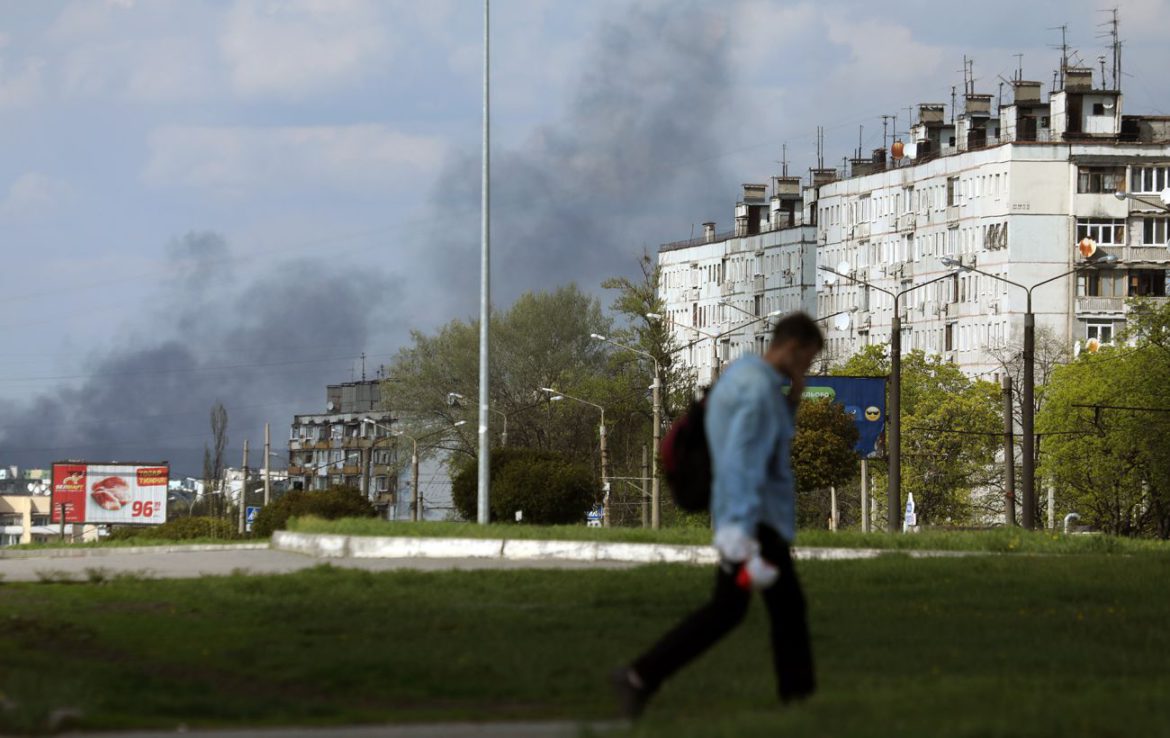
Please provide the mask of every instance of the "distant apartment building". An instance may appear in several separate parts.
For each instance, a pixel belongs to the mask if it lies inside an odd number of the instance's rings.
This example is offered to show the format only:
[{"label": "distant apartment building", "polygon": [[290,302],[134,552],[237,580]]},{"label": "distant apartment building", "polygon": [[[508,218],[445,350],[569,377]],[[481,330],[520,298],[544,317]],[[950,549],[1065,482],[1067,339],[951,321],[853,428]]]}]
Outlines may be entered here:
[{"label": "distant apartment building", "polygon": [[[801,195],[799,216],[777,222],[770,213],[796,189],[791,181],[775,181],[770,212],[765,212],[763,186],[745,186],[734,232],[717,236],[710,227],[701,239],[660,247],[661,293],[676,339],[685,344],[702,337],[695,329],[719,337],[718,362],[724,362],[747,350],[763,349],[763,321],[741,335],[723,335],[742,318],[798,308],[825,319],[828,357],[841,361],[868,344],[888,344],[894,302],[879,290],[897,293],[937,277],[950,276],[900,298],[903,351],[918,349],[946,358],[973,376],[998,372],[997,351],[1021,341],[1026,291],[967,267],[1029,287],[1084,265],[1086,251],[1096,248],[1091,260],[1116,257],[1112,268],[1085,269],[1037,287],[1032,293],[1036,324],[1071,345],[1112,344],[1125,322],[1127,297],[1167,300],[1170,225],[1159,195],[1170,186],[1170,117],[1123,115],[1121,91],[1094,85],[1094,70],[1064,67],[1054,90],[1044,102],[1040,83],[1016,79],[1011,84],[1012,101],[992,111],[992,95],[963,95],[963,111],[947,120],[945,105],[921,104],[907,141],[851,161],[847,178],[832,170],[814,170]],[[682,358],[698,371],[700,384],[709,382],[716,351],[701,342]],[[823,266],[841,272],[844,278],[822,271]],[[1126,190],[1138,199],[1114,196]]]},{"label": "distant apartment building", "polygon": [[[326,413],[296,415],[291,426],[288,478],[291,487],[309,490],[323,490],[333,486],[348,486],[360,489],[380,508],[393,507],[397,501],[398,445],[389,430],[396,421],[392,413],[383,409],[380,392],[381,380],[369,380],[327,386]],[[377,426],[362,422],[366,417],[375,420]]]},{"label": "distant apartment building", "polygon": [[778,177],[773,180],[770,198],[765,184],[744,184],[742,200],[736,204],[733,230],[717,234],[715,222],[704,223],[701,237],[662,245],[659,250],[660,293],[666,305],[665,317],[678,344],[683,347],[682,362],[698,371],[700,385],[710,384],[716,368],[747,351],[759,351],[768,329],[764,320],[754,320],[776,311],[815,311],[816,229],[806,213],[799,177]]}]

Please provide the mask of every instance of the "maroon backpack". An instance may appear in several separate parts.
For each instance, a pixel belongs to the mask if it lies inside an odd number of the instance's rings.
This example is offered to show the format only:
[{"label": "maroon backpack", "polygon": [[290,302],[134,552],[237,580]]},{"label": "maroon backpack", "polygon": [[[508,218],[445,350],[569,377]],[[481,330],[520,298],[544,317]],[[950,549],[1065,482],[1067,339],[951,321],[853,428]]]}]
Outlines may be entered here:
[{"label": "maroon backpack", "polygon": [[686,412],[674,421],[660,444],[660,461],[662,470],[677,506],[687,512],[706,512],[710,506],[712,471],[710,455],[704,424],[706,396],[702,399],[694,401]]}]

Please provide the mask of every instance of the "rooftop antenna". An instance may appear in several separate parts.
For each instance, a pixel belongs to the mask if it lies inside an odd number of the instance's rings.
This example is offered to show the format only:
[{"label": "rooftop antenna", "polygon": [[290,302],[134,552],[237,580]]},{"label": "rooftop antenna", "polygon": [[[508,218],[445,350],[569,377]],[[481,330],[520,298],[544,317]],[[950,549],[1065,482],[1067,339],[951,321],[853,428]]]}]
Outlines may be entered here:
[{"label": "rooftop antenna", "polygon": [[1018,53],[1014,55],[1017,59],[1017,67],[1015,79],[1017,81],[1022,81],[1023,77],[1022,66],[1023,53]]},{"label": "rooftop antenna", "polygon": [[[1097,34],[1097,38],[1109,38],[1112,52],[1112,72],[1113,90],[1120,91],[1121,73],[1121,53],[1122,45],[1119,32],[1119,8],[1115,8],[1099,11],[1111,14],[1111,18],[1097,26],[1108,28],[1106,32]],[[1104,57],[1099,57],[1102,67],[1103,87],[1106,87],[1104,68]]]},{"label": "rooftop antenna", "polygon": [[788,169],[787,152],[786,154],[787,147],[786,142],[782,144],[782,158],[780,162],[782,166],[782,176],[787,178],[788,174]]},{"label": "rooftop antenna", "polygon": [[863,124],[859,124],[859,131],[858,146],[857,151],[856,158],[861,159],[862,145],[863,130],[864,128]]},{"label": "rooftop antenna", "polygon": [[817,163],[818,169],[824,169],[823,146],[823,127],[819,126],[817,128]]},{"label": "rooftop antenna", "polygon": [[888,123],[891,118],[896,118],[896,116],[886,115],[881,115],[883,130],[883,142],[882,147],[883,151],[888,150],[887,137]]},{"label": "rooftop antenna", "polygon": [[[1069,49],[1067,41],[1067,24],[1055,27],[1051,27],[1047,30],[1059,30],[1061,33],[1061,43],[1058,47],[1061,51],[1061,61],[1058,73],[1059,74],[1060,88],[1063,89],[1065,82],[1065,73],[1068,67],[1069,61]],[[1056,89],[1054,84],[1054,90]]]},{"label": "rooftop antenna", "polygon": [[366,375],[366,354],[363,352],[361,355],[361,373],[362,381],[365,382],[367,378]]},{"label": "rooftop antenna", "polygon": [[955,122],[956,94],[956,87],[952,85],[951,104],[951,124],[953,125]]}]

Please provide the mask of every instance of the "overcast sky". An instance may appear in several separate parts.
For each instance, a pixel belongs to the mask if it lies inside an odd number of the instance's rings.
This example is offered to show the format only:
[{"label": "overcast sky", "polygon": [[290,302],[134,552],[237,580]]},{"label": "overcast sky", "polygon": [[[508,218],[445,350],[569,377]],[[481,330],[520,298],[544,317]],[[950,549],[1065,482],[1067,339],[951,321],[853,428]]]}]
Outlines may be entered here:
[{"label": "overcast sky", "polygon": [[[228,406],[233,448],[271,419],[282,446],[293,412],[322,412],[325,383],[350,380],[362,351],[370,368],[389,358],[409,332],[473,314],[476,306],[482,9],[477,0],[0,0],[0,337],[0,463],[39,464],[83,455],[175,460],[177,471],[196,473],[212,401]],[[493,4],[493,111],[497,303],[572,280],[593,291],[604,276],[633,272],[642,249],[687,236],[705,219],[729,226],[739,184],[776,175],[785,142],[794,174],[813,164],[816,126],[827,127],[827,164],[835,165],[856,146],[859,124],[867,151],[881,144],[881,114],[897,115],[900,130],[916,102],[949,102],[951,85],[961,85],[962,55],[973,56],[977,90],[995,95],[1023,53],[1024,76],[1050,84],[1061,24],[1069,24],[1069,43],[1092,65],[1103,52],[1100,5],[1088,2],[765,2],[497,0]],[[1125,43],[1125,112],[1170,113],[1169,1],[1118,0]]]}]

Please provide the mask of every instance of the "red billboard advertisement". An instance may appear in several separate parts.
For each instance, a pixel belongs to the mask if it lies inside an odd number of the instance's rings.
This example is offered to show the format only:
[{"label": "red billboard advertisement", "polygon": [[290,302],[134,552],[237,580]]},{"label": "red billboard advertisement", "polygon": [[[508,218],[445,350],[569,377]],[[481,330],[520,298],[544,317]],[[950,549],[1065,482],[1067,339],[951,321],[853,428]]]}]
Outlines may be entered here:
[{"label": "red billboard advertisement", "polygon": [[64,523],[119,524],[161,524],[166,522],[166,506],[170,468],[165,464],[116,464],[81,462],[54,463],[52,478],[52,523],[60,523],[64,512]]}]

